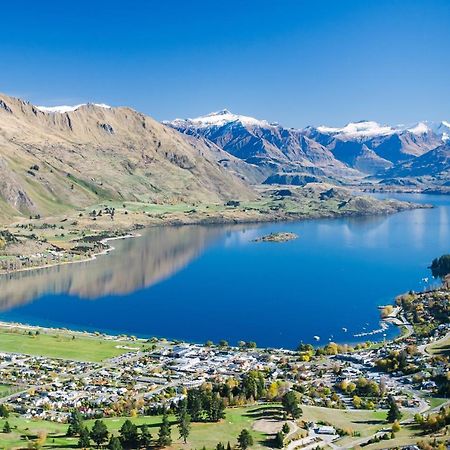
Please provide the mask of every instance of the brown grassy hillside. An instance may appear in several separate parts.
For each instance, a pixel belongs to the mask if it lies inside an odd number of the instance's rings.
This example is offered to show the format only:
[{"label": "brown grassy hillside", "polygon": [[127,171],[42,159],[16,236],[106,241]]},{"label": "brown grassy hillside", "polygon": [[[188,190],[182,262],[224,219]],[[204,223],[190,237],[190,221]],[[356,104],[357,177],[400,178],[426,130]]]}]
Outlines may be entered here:
[{"label": "brown grassy hillside", "polygon": [[129,108],[106,108],[89,104],[67,113],[46,113],[27,102],[0,94],[0,219],[4,221],[18,215],[38,214],[43,215],[60,213],[73,208],[84,207],[106,199],[174,203],[190,201],[201,201],[214,202],[230,199],[250,199],[255,195],[243,180],[217,162],[225,159],[233,163],[233,157],[218,149],[213,150],[202,141],[186,137],[148,117]]}]

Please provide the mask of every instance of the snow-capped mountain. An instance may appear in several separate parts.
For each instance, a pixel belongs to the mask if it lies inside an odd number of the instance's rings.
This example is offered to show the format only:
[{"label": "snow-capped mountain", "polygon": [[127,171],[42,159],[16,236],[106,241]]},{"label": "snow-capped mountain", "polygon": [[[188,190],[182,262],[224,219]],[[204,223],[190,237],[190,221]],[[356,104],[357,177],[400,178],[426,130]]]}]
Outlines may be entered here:
[{"label": "snow-capped mountain", "polygon": [[[91,103],[84,103],[82,104],[75,105],[71,106],[67,105],[54,106],[50,107],[46,106],[36,106],[37,109],[43,112],[50,113],[59,113],[63,114],[64,113],[76,111],[78,109],[84,106],[90,105]],[[92,105],[95,106],[103,108],[109,109],[112,108],[108,105],[101,103],[92,103]]]},{"label": "snow-capped mountain", "polygon": [[373,121],[361,121],[357,122],[352,122],[347,124],[343,127],[331,127],[323,125],[315,128],[318,132],[343,138],[350,139],[366,139],[375,137],[388,136],[395,134],[408,133],[420,136],[426,134],[433,133],[440,137],[444,136],[444,140],[448,139],[448,135],[450,131],[450,123],[445,121],[437,122],[433,122],[423,121],[407,125],[398,125],[394,126],[386,125]]},{"label": "snow-capped mountain", "polygon": [[348,124],[341,128],[330,127],[322,125],[317,127],[316,130],[320,133],[328,135],[335,136],[347,139],[365,139],[377,136],[386,136],[394,134],[396,132],[395,128],[389,126],[385,126],[373,121],[361,121],[359,122],[353,122]]},{"label": "snow-capped mountain", "polygon": [[235,114],[226,109],[193,119],[178,119],[165,123],[183,133],[196,136],[200,136],[213,142],[224,150],[248,163],[262,167],[267,177],[280,173],[287,173],[310,174],[326,178],[338,179],[358,176],[358,173],[336,159],[331,151],[318,142],[311,139],[301,130],[285,128],[275,123]]},{"label": "snow-capped mountain", "polygon": [[446,121],[443,121],[439,122],[433,122],[429,125],[426,125],[429,129],[437,135],[440,136],[443,141],[446,142],[450,140],[450,122]]},{"label": "snow-capped mountain", "polygon": [[349,124],[341,128],[335,128],[322,126],[318,127],[307,127],[304,131],[308,136],[325,146],[332,152],[337,159],[354,168],[364,173],[373,174],[419,156],[443,143],[442,136],[434,132],[431,126],[423,122],[408,126],[394,126],[382,125],[372,121],[363,121]]},{"label": "snow-capped mountain", "polygon": [[227,108],[219,111],[195,118],[191,119],[178,119],[168,122],[163,122],[179,127],[189,126],[198,128],[221,127],[230,123],[239,123],[245,126],[271,127],[271,124],[264,120],[259,120],[252,117],[241,115],[232,114]]},{"label": "snow-capped mountain", "polygon": [[[166,124],[186,134],[204,137],[233,155],[247,162],[265,168],[265,173],[270,175],[272,179],[280,179],[280,173],[299,173],[340,179],[379,173],[420,156],[437,147],[450,138],[450,123],[443,121],[439,123],[421,122],[415,124],[391,126],[367,120],[349,123],[342,127],[319,126],[300,129],[285,128],[278,124],[232,113],[225,109],[192,119],[177,119]],[[305,179],[305,177],[290,177],[290,179]]]}]

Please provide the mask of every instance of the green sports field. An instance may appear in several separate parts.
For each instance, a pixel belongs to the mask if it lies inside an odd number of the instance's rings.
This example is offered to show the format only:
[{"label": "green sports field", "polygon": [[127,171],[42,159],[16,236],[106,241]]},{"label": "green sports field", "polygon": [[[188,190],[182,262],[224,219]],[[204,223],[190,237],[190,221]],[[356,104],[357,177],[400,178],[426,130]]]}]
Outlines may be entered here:
[{"label": "green sports field", "polygon": [[120,340],[109,340],[99,337],[92,337],[75,334],[68,332],[41,333],[37,335],[32,332],[19,328],[15,329],[5,328],[0,328],[0,351],[10,352],[82,361],[99,362],[120,355],[130,350],[119,347],[140,348],[144,348],[146,345],[139,342]]}]

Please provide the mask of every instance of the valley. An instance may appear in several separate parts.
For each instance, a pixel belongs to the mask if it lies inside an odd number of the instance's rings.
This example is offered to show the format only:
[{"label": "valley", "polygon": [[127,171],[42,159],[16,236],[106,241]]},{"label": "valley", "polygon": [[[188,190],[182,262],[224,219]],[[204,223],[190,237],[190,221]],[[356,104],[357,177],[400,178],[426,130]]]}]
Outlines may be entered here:
[{"label": "valley", "polygon": [[404,1],[228,0],[222,3],[205,0],[164,2],[107,0],[64,2],[25,0],[1,3],[0,54],[0,450],[450,450],[450,58],[450,0]]}]

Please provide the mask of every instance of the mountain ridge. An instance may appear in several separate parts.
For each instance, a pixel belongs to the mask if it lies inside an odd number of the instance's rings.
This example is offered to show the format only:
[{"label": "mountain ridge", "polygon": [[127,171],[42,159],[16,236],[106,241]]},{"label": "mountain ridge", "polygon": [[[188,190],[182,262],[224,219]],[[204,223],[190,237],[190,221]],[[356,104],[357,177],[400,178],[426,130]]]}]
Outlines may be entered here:
[{"label": "mountain ridge", "polygon": [[232,113],[226,109],[192,119],[178,119],[163,122],[183,133],[203,137],[212,141],[233,155],[245,161],[265,167],[270,174],[264,182],[273,179],[275,175],[296,173],[321,176],[328,180],[340,181],[361,179],[367,176],[379,174],[407,161],[420,156],[437,147],[449,139],[450,131],[450,123],[444,120],[437,122],[422,121],[414,124],[390,126],[367,120],[349,123],[343,127],[313,126],[297,129],[284,127],[278,124]]},{"label": "mountain ridge", "polygon": [[407,177],[423,176],[427,166],[439,175],[427,174],[429,183],[447,183],[446,169],[440,170],[441,152],[430,153],[426,165],[419,167],[410,163],[447,142],[450,123],[444,120],[439,123],[421,122],[413,126],[391,127],[368,121],[355,122],[340,128],[326,127],[286,128],[276,123],[236,114],[225,109],[194,119],[182,119],[161,123],[129,107],[114,107],[104,104],[89,103],[58,107],[36,106],[24,100],[0,94],[0,204],[3,215],[10,218],[18,215],[57,214],[69,209],[98,203],[105,199],[173,204],[187,202],[223,203],[229,200],[257,198],[259,194],[253,187],[263,184],[291,184],[303,186],[311,182],[323,182],[341,185],[357,185],[366,180],[385,181],[407,172]]},{"label": "mountain ridge", "polygon": [[71,207],[95,203],[104,198],[171,202],[190,201],[223,201],[238,197],[253,198],[254,193],[243,180],[221,166],[217,159],[231,159],[230,155],[217,148],[214,155],[202,141],[189,141],[176,131],[161,124],[150,117],[126,107],[106,108],[90,104],[82,105],[71,111],[59,112],[46,112],[23,100],[0,94],[0,201],[11,215],[18,214],[55,213]]}]

